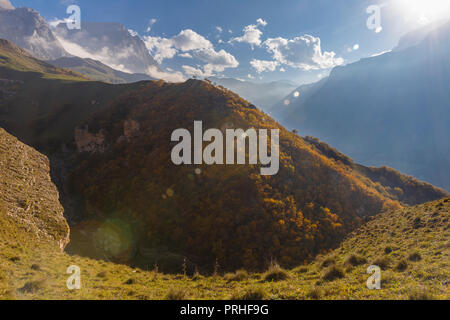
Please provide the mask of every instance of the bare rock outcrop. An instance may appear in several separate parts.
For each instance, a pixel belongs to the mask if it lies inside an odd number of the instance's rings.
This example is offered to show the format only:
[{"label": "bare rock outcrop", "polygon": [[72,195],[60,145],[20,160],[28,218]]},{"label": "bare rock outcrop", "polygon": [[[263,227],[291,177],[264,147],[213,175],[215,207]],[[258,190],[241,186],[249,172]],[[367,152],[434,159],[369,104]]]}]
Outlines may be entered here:
[{"label": "bare rock outcrop", "polygon": [[35,234],[39,239],[55,241],[62,250],[69,243],[69,227],[63,214],[64,210],[60,203],[58,190],[51,180],[49,162],[48,158],[30,147],[24,144],[1,128],[0,129],[0,201],[7,215],[16,220],[18,225],[25,228],[27,232]]}]

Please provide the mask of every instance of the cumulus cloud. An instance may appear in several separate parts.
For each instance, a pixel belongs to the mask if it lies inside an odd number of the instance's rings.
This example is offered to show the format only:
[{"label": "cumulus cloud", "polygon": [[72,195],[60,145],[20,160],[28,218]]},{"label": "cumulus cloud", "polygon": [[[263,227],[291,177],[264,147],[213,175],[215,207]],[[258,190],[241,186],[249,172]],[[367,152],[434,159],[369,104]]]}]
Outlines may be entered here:
[{"label": "cumulus cloud", "polygon": [[148,49],[152,54],[157,62],[161,63],[165,59],[172,59],[177,53],[180,57],[189,58],[195,58],[205,63],[203,70],[188,66],[182,66],[187,75],[206,76],[212,76],[216,72],[221,72],[228,68],[236,68],[239,64],[235,57],[224,50],[216,51],[212,43],[206,38],[192,30],[187,29],[181,31],[179,34],[171,38],[166,38],[146,36],[143,39]]},{"label": "cumulus cloud", "polygon": [[243,29],[243,35],[239,37],[231,38],[230,43],[234,42],[247,43],[251,45],[252,49],[256,46],[260,46],[262,42],[261,37],[263,33],[258,27],[261,26],[266,26],[267,22],[260,18],[259,18],[256,25],[252,24],[247,26]]},{"label": "cumulus cloud", "polygon": [[157,22],[157,21],[158,20],[153,18],[149,20],[148,26],[146,30],[147,33],[151,31],[152,26]]},{"label": "cumulus cloud", "polygon": [[106,65],[114,69],[125,72],[133,73],[121,64],[117,64],[117,57],[124,57],[128,56],[132,53],[133,49],[131,48],[122,50],[122,51],[116,54],[111,53],[107,47],[102,48],[101,50],[95,53],[91,53],[86,50],[81,46],[73,42],[68,41],[61,37],[56,36],[57,39],[61,44],[66,51],[72,55],[77,56],[81,58],[87,58],[95,60],[100,61]]},{"label": "cumulus cloud", "polygon": [[181,53],[177,55],[184,58],[193,58],[191,54],[187,52],[185,53]]},{"label": "cumulus cloud", "polygon": [[266,26],[267,24],[268,23],[261,18],[260,18],[258,19],[257,20],[257,24],[262,26]]},{"label": "cumulus cloud", "polygon": [[267,49],[273,56],[274,60],[282,64],[296,68],[306,70],[328,69],[340,65],[345,61],[332,52],[322,51],[320,38],[309,35],[305,35],[291,39],[285,39],[280,37],[267,39],[264,44]]},{"label": "cumulus cloud", "polygon": [[209,77],[212,75],[203,71],[202,69],[193,67],[191,66],[183,65],[182,67],[186,75],[190,76],[201,77],[205,77],[203,78]]},{"label": "cumulus cloud", "polygon": [[279,66],[279,62],[277,61],[269,61],[253,59],[250,63],[253,68],[259,73],[266,71],[275,71],[278,66]]},{"label": "cumulus cloud", "polygon": [[171,39],[159,37],[144,36],[143,40],[147,48],[152,54],[152,55],[157,62],[161,64],[164,59],[171,59],[177,54],[178,50],[174,47]]},{"label": "cumulus cloud", "polygon": [[216,30],[220,33],[224,32],[223,31],[223,28],[219,26],[216,26]]},{"label": "cumulus cloud", "polygon": [[158,79],[162,79],[169,82],[184,82],[186,79],[182,73],[180,72],[165,72],[160,70],[155,66],[150,66],[147,70],[147,74],[154,78]]}]

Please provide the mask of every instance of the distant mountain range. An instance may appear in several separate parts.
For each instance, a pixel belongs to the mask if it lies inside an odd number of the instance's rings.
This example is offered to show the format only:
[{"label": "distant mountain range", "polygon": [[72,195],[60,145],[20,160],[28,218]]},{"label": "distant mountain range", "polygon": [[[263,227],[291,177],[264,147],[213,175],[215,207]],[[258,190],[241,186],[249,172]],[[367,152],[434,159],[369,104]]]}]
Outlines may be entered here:
[{"label": "distant mountain range", "polygon": [[334,69],[329,77],[315,84],[298,88],[300,95],[297,99],[290,95],[286,97],[290,102],[288,106],[282,101],[275,106],[273,113],[282,123],[304,135],[312,135],[323,140],[366,165],[387,165],[439,186],[450,190],[450,118],[449,114],[450,94],[448,87],[450,80],[450,24],[444,24],[437,28],[428,28],[416,34],[409,34],[402,40],[396,50]]},{"label": "distant mountain range", "polygon": [[155,80],[146,74],[128,73],[116,70],[106,65],[99,61],[88,58],[70,57],[63,57],[55,60],[49,60],[48,63],[63,68],[70,69],[86,76],[93,80],[105,82],[114,84],[129,83],[147,80]]},{"label": "distant mountain range", "polygon": [[37,11],[29,8],[5,9],[8,6],[4,4],[0,9],[0,38],[9,40],[29,52],[38,59],[45,60],[55,59],[69,55],[54,35],[47,22],[40,15]]},{"label": "distant mountain range", "polygon": [[[159,71],[158,65],[149,53],[141,38],[132,36],[122,25],[115,23],[82,23],[83,30],[68,31],[66,24],[59,24],[56,29],[50,28],[49,24],[35,10],[28,8],[14,8],[7,0],[3,0],[0,4],[0,39],[6,39],[26,50],[36,58],[47,61],[56,66],[70,69],[86,76],[93,80],[119,84],[154,79],[147,75],[149,67]],[[69,48],[70,53],[65,50]]]},{"label": "distant mountain range", "polygon": [[245,81],[231,78],[226,78],[210,77],[209,80],[230,90],[237,93],[242,97],[255,105],[265,111],[269,110],[272,106],[285,96],[296,88],[295,84],[289,81],[276,81],[268,83],[258,83],[249,81]]},{"label": "distant mountain range", "polygon": [[69,30],[66,24],[62,23],[57,26],[54,31],[56,35],[60,40],[72,54],[83,58],[90,58],[101,61],[112,68],[130,73],[147,73],[149,68],[159,68],[157,63],[150,54],[145,44],[139,36],[134,36],[122,25],[118,23],[88,22],[82,22],[80,30]]}]

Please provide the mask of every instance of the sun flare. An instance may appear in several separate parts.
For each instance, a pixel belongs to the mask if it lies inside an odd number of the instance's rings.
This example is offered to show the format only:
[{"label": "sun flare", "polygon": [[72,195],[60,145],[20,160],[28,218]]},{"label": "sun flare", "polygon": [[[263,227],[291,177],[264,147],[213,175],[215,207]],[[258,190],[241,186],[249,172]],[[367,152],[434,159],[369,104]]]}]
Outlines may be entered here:
[{"label": "sun flare", "polygon": [[435,21],[443,19],[450,19],[450,0],[393,0],[397,8],[401,13],[406,20],[414,20],[419,23],[424,24]]}]

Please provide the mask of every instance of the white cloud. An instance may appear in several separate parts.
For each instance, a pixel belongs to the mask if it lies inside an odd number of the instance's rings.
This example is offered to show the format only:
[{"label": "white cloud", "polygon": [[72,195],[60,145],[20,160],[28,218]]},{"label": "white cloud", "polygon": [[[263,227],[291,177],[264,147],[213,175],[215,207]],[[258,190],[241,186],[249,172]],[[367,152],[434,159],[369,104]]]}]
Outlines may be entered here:
[{"label": "white cloud", "polygon": [[263,26],[263,27],[267,25],[267,22],[265,21],[261,18],[260,18],[258,19],[257,20],[257,24]]},{"label": "white cloud", "polygon": [[209,49],[213,48],[212,43],[201,35],[190,29],[187,29],[182,31],[176,36],[170,39],[173,43],[174,47],[180,50],[185,51],[189,51],[199,49]]},{"label": "white cloud", "polygon": [[280,37],[267,39],[264,43],[268,51],[273,54],[273,58],[281,64],[284,64],[296,68],[306,70],[314,70],[331,68],[341,64],[345,61],[339,57],[333,52],[322,51],[320,38],[309,35],[305,35],[291,39],[285,39]]},{"label": "white cloud", "polygon": [[354,51],[359,50],[360,47],[359,44],[355,44],[353,47],[353,49]]},{"label": "white cloud", "polygon": [[191,54],[187,52],[185,53],[181,53],[177,55],[184,58],[193,58]]},{"label": "white cloud", "polygon": [[153,18],[149,20],[148,26],[146,30],[147,33],[151,31],[152,26],[157,22],[157,21],[158,20]]},{"label": "white cloud", "polygon": [[193,52],[193,56],[198,59],[202,61],[208,63],[204,67],[205,72],[211,73],[215,71],[219,72],[223,72],[227,68],[236,68],[239,64],[239,63],[234,56],[222,49],[218,52],[213,49],[204,49],[202,50],[197,50]]},{"label": "white cloud", "polygon": [[224,32],[223,31],[223,28],[219,26],[216,26],[216,30],[220,33]]},{"label": "white cloud", "polygon": [[131,52],[125,49],[121,52],[117,54],[112,54],[107,47],[102,48],[99,52],[93,53],[89,52],[76,43],[68,41],[61,37],[56,36],[56,38],[67,52],[75,56],[82,58],[87,58],[95,60],[100,61],[106,65],[114,69],[125,72],[132,73],[132,72],[124,67],[124,65],[117,63],[117,57],[123,57],[127,56],[133,52],[131,48]]},{"label": "white cloud", "polygon": [[261,39],[262,34],[263,34],[261,30],[258,29],[258,25],[262,25],[263,26],[267,24],[266,22],[261,19],[258,19],[258,24],[256,25],[250,25],[246,26],[243,30],[244,34],[242,36],[233,38],[230,41],[230,43],[234,42],[247,43],[251,45],[252,49],[256,46],[260,46],[262,42]]},{"label": "white cloud", "polygon": [[174,48],[172,40],[170,39],[158,37],[144,36],[143,40],[146,45],[147,49],[151,52],[154,58],[158,63],[162,63],[163,59],[170,59],[174,57],[177,53],[177,49]]},{"label": "white cloud", "polygon": [[181,72],[165,72],[160,70],[155,66],[150,66],[147,70],[147,74],[154,78],[158,79],[162,79],[169,82],[183,82],[186,80],[184,76]]},{"label": "white cloud", "polygon": [[202,77],[204,78],[209,77],[212,75],[207,73],[206,73],[202,70],[198,68],[195,68],[191,66],[183,65],[182,67],[186,75],[191,76]]},{"label": "white cloud", "polygon": [[280,62],[276,61],[269,61],[253,59],[250,63],[255,70],[259,73],[266,71],[275,71]]},{"label": "white cloud", "polygon": [[143,39],[148,49],[152,54],[157,62],[161,63],[165,59],[172,59],[177,53],[180,57],[189,58],[195,58],[205,63],[202,70],[196,69],[192,67],[186,66],[188,68],[183,68],[187,74],[201,76],[212,76],[216,72],[221,72],[228,68],[236,68],[239,64],[235,57],[224,50],[216,51],[212,43],[206,38],[192,30],[187,29],[181,31],[179,34],[171,38],[166,38],[146,36]]},{"label": "white cloud", "polygon": [[128,31],[130,34],[130,35],[134,37],[139,35],[138,32],[132,29],[128,29]]},{"label": "white cloud", "polygon": [[250,79],[254,79],[254,76],[250,74],[249,73],[247,77]]}]

